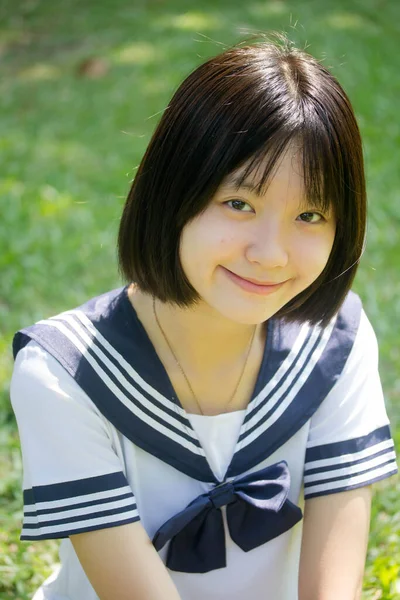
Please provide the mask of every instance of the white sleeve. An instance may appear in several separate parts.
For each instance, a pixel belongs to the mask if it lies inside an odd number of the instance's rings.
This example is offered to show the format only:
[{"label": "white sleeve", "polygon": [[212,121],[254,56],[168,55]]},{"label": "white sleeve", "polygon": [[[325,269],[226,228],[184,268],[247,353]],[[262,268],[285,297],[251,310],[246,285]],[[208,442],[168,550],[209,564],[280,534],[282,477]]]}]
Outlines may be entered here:
[{"label": "white sleeve", "polygon": [[18,425],[23,459],[24,518],[21,540],[63,538],[73,534],[125,524],[139,520],[135,499],[124,474],[120,459],[115,452],[105,423],[95,406],[74,380],[52,356],[33,341],[17,353],[11,384],[11,401]]},{"label": "white sleeve", "polygon": [[378,346],[374,331],[363,310],[360,323],[354,344],[343,371],[335,385],[311,419],[305,459],[304,488],[305,499],[365,486],[397,473],[396,458],[378,370]]}]

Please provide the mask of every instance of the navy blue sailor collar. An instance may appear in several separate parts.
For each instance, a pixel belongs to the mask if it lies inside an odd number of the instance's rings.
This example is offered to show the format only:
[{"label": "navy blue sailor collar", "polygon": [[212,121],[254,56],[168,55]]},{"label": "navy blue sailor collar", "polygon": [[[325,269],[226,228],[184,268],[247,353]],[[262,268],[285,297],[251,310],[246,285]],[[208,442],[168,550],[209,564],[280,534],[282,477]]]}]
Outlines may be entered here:
[{"label": "navy blue sailor collar", "polygon": [[[14,355],[32,339],[54,356],[87,394],[103,415],[126,437],[139,447],[194,479],[220,485],[211,469],[197,435],[178,399],[164,367],[155,350],[128,297],[128,285],[94,298],[77,308],[39,322],[18,332],[14,338],[13,347]],[[273,318],[268,321],[267,340],[262,363],[251,399],[246,410],[234,453],[224,479],[234,478],[254,468],[278,449],[308,421],[334,385],[343,369],[353,345],[360,319],[361,304],[357,295],[349,293],[339,313],[326,328],[305,324],[289,323]]]}]

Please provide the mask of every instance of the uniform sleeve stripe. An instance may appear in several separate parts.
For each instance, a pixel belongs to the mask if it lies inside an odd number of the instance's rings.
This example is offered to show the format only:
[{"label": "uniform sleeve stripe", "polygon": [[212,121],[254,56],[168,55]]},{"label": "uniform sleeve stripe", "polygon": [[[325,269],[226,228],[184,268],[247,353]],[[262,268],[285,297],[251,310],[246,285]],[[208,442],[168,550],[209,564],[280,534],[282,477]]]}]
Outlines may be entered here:
[{"label": "uniform sleeve stripe", "polygon": [[59,526],[68,525],[81,522],[82,520],[87,521],[88,519],[93,520],[105,517],[113,517],[122,513],[133,511],[137,511],[136,504],[130,503],[128,506],[112,507],[106,510],[102,510],[87,514],[85,512],[73,514],[67,518],[60,519],[60,514],[48,516],[46,520],[42,520],[39,522],[33,517],[28,517],[24,522],[23,529],[45,529],[50,526],[54,527]]},{"label": "uniform sleeve stripe", "polygon": [[378,481],[396,474],[397,472],[397,467],[395,463],[391,462],[382,467],[355,477],[348,478],[347,480],[337,481],[320,482],[319,484],[310,486],[305,489],[304,496],[306,500],[314,497],[336,493],[369,485]]},{"label": "uniform sleeve stripe", "polygon": [[381,452],[393,450],[394,444],[392,438],[375,445],[364,449],[352,454],[344,454],[330,458],[321,459],[319,460],[309,461],[305,466],[306,470],[323,467],[334,466],[338,464],[343,464],[365,459],[369,459],[375,456]]},{"label": "uniform sleeve stripe", "polygon": [[323,471],[309,475],[304,476],[304,484],[306,486],[313,482],[320,481],[335,481],[348,478],[354,475],[359,475],[363,473],[371,471],[381,466],[396,462],[396,458],[394,452],[377,457],[366,463],[361,464],[356,464],[346,468],[342,468],[332,471]]},{"label": "uniform sleeve stripe", "polygon": [[33,502],[29,503],[25,503],[25,509],[34,511],[39,510],[45,510],[49,509],[50,511],[59,510],[63,507],[69,507],[90,502],[97,503],[104,501],[108,499],[113,500],[114,498],[122,496],[126,494],[132,494],[131,488],[127,484],[124,487],[81,496],[74,496],[63,499],[62,498],[55,500],[44,502],[34,502],[34,495],[36,488],[31,489],[33,496]]},{"label": "uniform sleeve stripe", "polygon": [[124,487],[127,485],[127,481],[122,471],[109,474],[66,482],[57,483],[49,485],[36,486],[32,489],[24,490],[24,504],[28,505],[43,502],[56,501],[88,495]]},{"label": "uniform sleeve stripe", "polygon": [[388,424],[373,431],[367,435],[344,441],[321,445],[313,447],[308,446],[306,453],[306,464],[317,460],[327,459],[345,454],[354,454],[367,448],[377,445],[381,442],[391,438],[390,428]]},{"label": "uniform sleeve stripe", "polygon": [[329,465],[320,464],[326,461],[316,461],[305,466],[305,475],[308,476],[320,473],[325,473],[332,471],[354,467],[362,471],[363,465],[380,460],[383,461],[387,460],[388,456],[394,456],[393,443],[391,443],[391,446],[380,451],[357,460],[357,455],[354,456],[346,455],[347,460],[343,460],[344,457],[338,457],[335,462],[331,461]]},{"label": "uniform sleeve stripe", "polygon": [[313,485],[309,484],[304,486],[306,490],[322,486],[322,488],[333,489],[340,487],[347,481],[351,483],[355,483],[359,482],[366,486],[365,482],[375,477],[374,473],[378,472],[383,474],[387,472],[389,473],[394,469],[396,472],[397,468],[395,461],[390,461],[381,466],[370,469],[355,475],[349,474],[348,476],[344,476],[322,480],[317,483],[319,484]]},{"label": "uniform sleeve stripe", "polygon": [[100,511],[111,512],[115,512],[129,508],[135,508],[136,506],[132,496],[124,499],[119,499],[115,501],[83,507],[79,506],[66,510],[51,512],[50,511],[24,512],[24,524],[59,520],[60,519],[72,521],[76,516],[79,520],[84,515],[96,514]]},{"label": "uniform sleeve stripe", "polygon": [[24,490],[24,519],[20,540],[39,539],[54,539],[66,537],[75,533],[119,525],[140,520],[134,496],[122,471],[105,475],[48,485],[36,486],[29,490]]},{"label": "uniform sleeve stripe", "polygon": [[55,502],[53,503],[53,508],[38,508],[42,506],[49,503],[45,503],[33,505],[25,505],[24,516],[53,514],[56,512],[61,512],[71,510],[71,506],[74,509],[81,509],[107,503],[115,502],[116,500],[121,501],[129,498],[133,499],[133,494],[130,492],[117,496],[112,496],[108,495],[104,498],[93,500],[89,502],[73,502],[74,499],[69,499],[69,504],[60,506],[60,504]]},{"label": "uniform sleeve stripe", "polygon": [[139,521],[137,510],[133,510],[123,516],[117,514],[106,517],[108,518],[101,517],[94,519],[87,520],[76,523],[71,527],[65,528],[58,526],[51,525],[35,530],[23,528],[20,538],[22,540],[32,540],[55,539],[65,538],[71,535],[122,525]]}]

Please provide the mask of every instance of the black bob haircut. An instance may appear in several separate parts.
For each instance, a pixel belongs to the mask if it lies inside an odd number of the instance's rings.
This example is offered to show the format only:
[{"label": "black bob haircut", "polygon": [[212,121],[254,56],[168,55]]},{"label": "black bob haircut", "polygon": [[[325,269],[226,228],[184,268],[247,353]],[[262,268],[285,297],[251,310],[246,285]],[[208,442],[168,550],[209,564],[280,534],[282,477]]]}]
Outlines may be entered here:
[{"label": "black bob haircut", "polygon": [[300,143],[305,192],[314,205],[323,209],[331,206],[337,221],[335,240],[327,265],[315,282],[285,305],[275,316],[325,325],[339,309],[353,281],[363,249],[366,221],[366,197],[362,145],[358,126],[350,101],[335,77],[317,60],[304,51],[295,48],[285,36],[278,34],[260,42],[236,46],[200,65],[186,78],[174,94],[151,139],[130,190],[123,212],[119,230],[118,245],[120,271],[128,281],[134,281],[142,291],[162,300],[185,308],[201,299],[183,272],[179,254],[181,232],[186,224],[206,209],[221,183],[232,172],[245,165],[242,182],[267,158],[267,165],[257,186],[259,192],[266,185],[278,160],[291,142]]}]

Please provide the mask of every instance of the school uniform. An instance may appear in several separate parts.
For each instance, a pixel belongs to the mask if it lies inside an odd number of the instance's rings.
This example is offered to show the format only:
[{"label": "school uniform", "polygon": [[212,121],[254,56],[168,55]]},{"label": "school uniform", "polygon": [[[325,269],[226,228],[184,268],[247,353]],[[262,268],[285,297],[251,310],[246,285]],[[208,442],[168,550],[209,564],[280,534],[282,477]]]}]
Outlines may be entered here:
[{"label": "school uniform", "polygon": [[166,372],[123,287],[95,298],[77,308],[40,322],[17,333],[14,339],[15,367],[11,387],[11,398],[20,433],[23,461],[24,517],[21,540],[61,539],[59,569],[37,590],[34,600],[94,600],[98,598],[81,567],[68,535],[140,521],[168,568],[183,600],[237,600],[296,599],[304,499],[365,486],[397,473],[396,458],[378,372],[377,340],[357,295],[349,293],[339,313],[325,328],[271,318],[267,324],[267,341],[254,392],[246,410],[213,416],[191,415],[183,411]]}]

